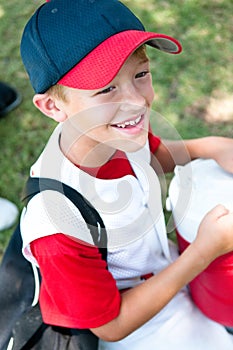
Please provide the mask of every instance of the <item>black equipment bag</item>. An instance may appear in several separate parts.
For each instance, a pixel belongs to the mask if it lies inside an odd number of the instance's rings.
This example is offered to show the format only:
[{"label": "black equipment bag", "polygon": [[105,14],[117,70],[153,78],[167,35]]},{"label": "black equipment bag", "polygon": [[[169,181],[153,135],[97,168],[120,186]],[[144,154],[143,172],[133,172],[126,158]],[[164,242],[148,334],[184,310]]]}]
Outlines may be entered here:
[{"label": "black equipment bag", "polygon": [[[35,284],[35,273],[40,278],[39,270],[26,260],[22,254],[22,241],[19,223],[11,238],[3,257],[0,267],[0,350],[97,350],[98,348],[98,339],[89,329],[73,329],[65,328],[44,324],[41,315],[39,304],[32,306],[32,302],[34,298]],[[99,247],[103,259],[107,260],[107,237],[103,221],[98,213],[95,209],[81,194],[70,187],[56,180],[45,178],[32,178],[30,177],[26,183],[24,199],[26,203],[35,195],[44,190],[54,190],[63,193],[79,210],[87,224],[92,236],[95,245]]]}]

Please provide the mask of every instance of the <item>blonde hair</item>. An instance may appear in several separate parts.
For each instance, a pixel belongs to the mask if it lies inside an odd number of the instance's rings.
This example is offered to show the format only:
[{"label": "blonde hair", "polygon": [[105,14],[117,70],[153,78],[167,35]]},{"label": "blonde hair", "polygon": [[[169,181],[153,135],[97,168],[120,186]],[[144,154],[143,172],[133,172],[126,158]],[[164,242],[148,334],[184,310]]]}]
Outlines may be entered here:
[{"label": "blonde hair", "polygon": [[56,84],[52,86],[47,90],[47,93],[51,96],[59,99],[66,103],[68,102],[67,93],[67,91],[66,86],[60,85],[61,84]]},{"label": "blonde hair", "polygon": [[143,58],[148,59],[148,57],[146,51],[146,45],[144,44],[140,46],[133,52],[133,55],[135,55],[140,58],[145,59]]},{"label": "blonde hair", "polygon": [[[60,85],[61,84],[56,84],[52,86],[47,90],[47,93],[51,96],[59,99],[66,103],[68,102],[68,100],[66,86]],[[132,54],[142,59],[148,59],[148,57],[146,53],[146,45],[144,44],[137,48]]]}]

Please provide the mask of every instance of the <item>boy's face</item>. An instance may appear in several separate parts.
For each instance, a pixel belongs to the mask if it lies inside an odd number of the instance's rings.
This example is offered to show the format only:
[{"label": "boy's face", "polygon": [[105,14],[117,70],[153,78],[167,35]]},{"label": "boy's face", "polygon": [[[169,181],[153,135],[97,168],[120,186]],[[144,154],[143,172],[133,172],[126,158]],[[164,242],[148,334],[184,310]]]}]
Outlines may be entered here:
[{"label": "boy's face", "polygon": [[154,94],[148,59],[145,55],[135,53],[130,56],[114,79],[109,85],[102,89],[96,90],[80,90],[67,88],[67,98],[69,102],[61,104],[67,115],[69,124],[76,129],[81,141],[85,143],[85,148],[91,151],[101,144],[104,144],[114,149],[119,149],[125,152],[133,152],[143,147],[148,137],[149,117],[151,105],[154,98]]}]

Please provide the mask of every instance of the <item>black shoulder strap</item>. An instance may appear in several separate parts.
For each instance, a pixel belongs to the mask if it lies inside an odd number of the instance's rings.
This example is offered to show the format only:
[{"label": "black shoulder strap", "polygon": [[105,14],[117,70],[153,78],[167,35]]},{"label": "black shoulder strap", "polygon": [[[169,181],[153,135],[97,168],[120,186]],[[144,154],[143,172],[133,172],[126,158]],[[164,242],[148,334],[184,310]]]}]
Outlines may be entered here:
[{"label": "black shoulder strap", "polygon": [[[22,256],[22,241],[19,223],[12,236],[0,265],[0,350],[5,350],[12,334],[14,341],[12,349],[19,350],[34,349],[33,345],[39,340],[48,328],[42,321],[39,305],[32,307],[31,302],[33,298],[34,288],[34,278],[31,264]],[[26,184],[23,196],[23,200],[27,204],[33,196],[42,191],[49,190],[54,190],[62,193],[78,208],[86,223],[93,238],[94,243],[99,249],[104,260],[107,261],[107,236],[104,224],[99,214],[95,209],[81,194],[70,187],[56,180],[45,178],[32,178],[30,177]],[[83,334],[83,330],[72,330],[77,333],[77,338],[81,343],[80,348],[84,349],[93,350],[98,348],[98,340],[96,336],[88,330],[84,330],[87,333]],[[41,348],[45,349],[44,344]]]},{"label": "black shoulder strap", "polygon": [[99,214],[93,206],[89,203],[87,199],[82,196],[79,192],[75,190],[71,187],[55,179],[47,178],[29,177],[26,183],[23,195],[23,201],[27,204],[32,197],[41,192],[47,190],[52,190],[57,191],[64,194],[79,210],[85,221],[89,229],[93,239],[94,244],[98,247],[101,253],[104,260],[106,260],[107,256],[107,236],[104,224],[102,219]]}]

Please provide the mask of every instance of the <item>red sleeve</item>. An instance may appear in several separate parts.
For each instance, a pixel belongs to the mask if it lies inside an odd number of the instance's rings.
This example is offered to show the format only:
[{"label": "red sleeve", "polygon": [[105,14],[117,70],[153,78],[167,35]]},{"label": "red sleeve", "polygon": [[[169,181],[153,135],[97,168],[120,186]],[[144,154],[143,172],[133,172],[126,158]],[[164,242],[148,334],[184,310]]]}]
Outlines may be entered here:
[{"label": "red sleeve", "polygon": [[40,304],[44,322],[49,324],[71,328],[94,328],[103,325],[118,316],[120,308],[120,295],[114,279],[111,274],[106,268],[106,263],[103,259],[97,247],[84,245],[62,234],[55,234],[34,240],[31,244],[31,248],[32,252],[39,264],[42,277],[40,296]]},{"label": "red sleeve", "polygon": [[154,154],[155,152],[158,148],[161,142],[161,139],[159,137],[154,135],[150,126],[148,137],[149,141],[149,145],[151,153]]}]

